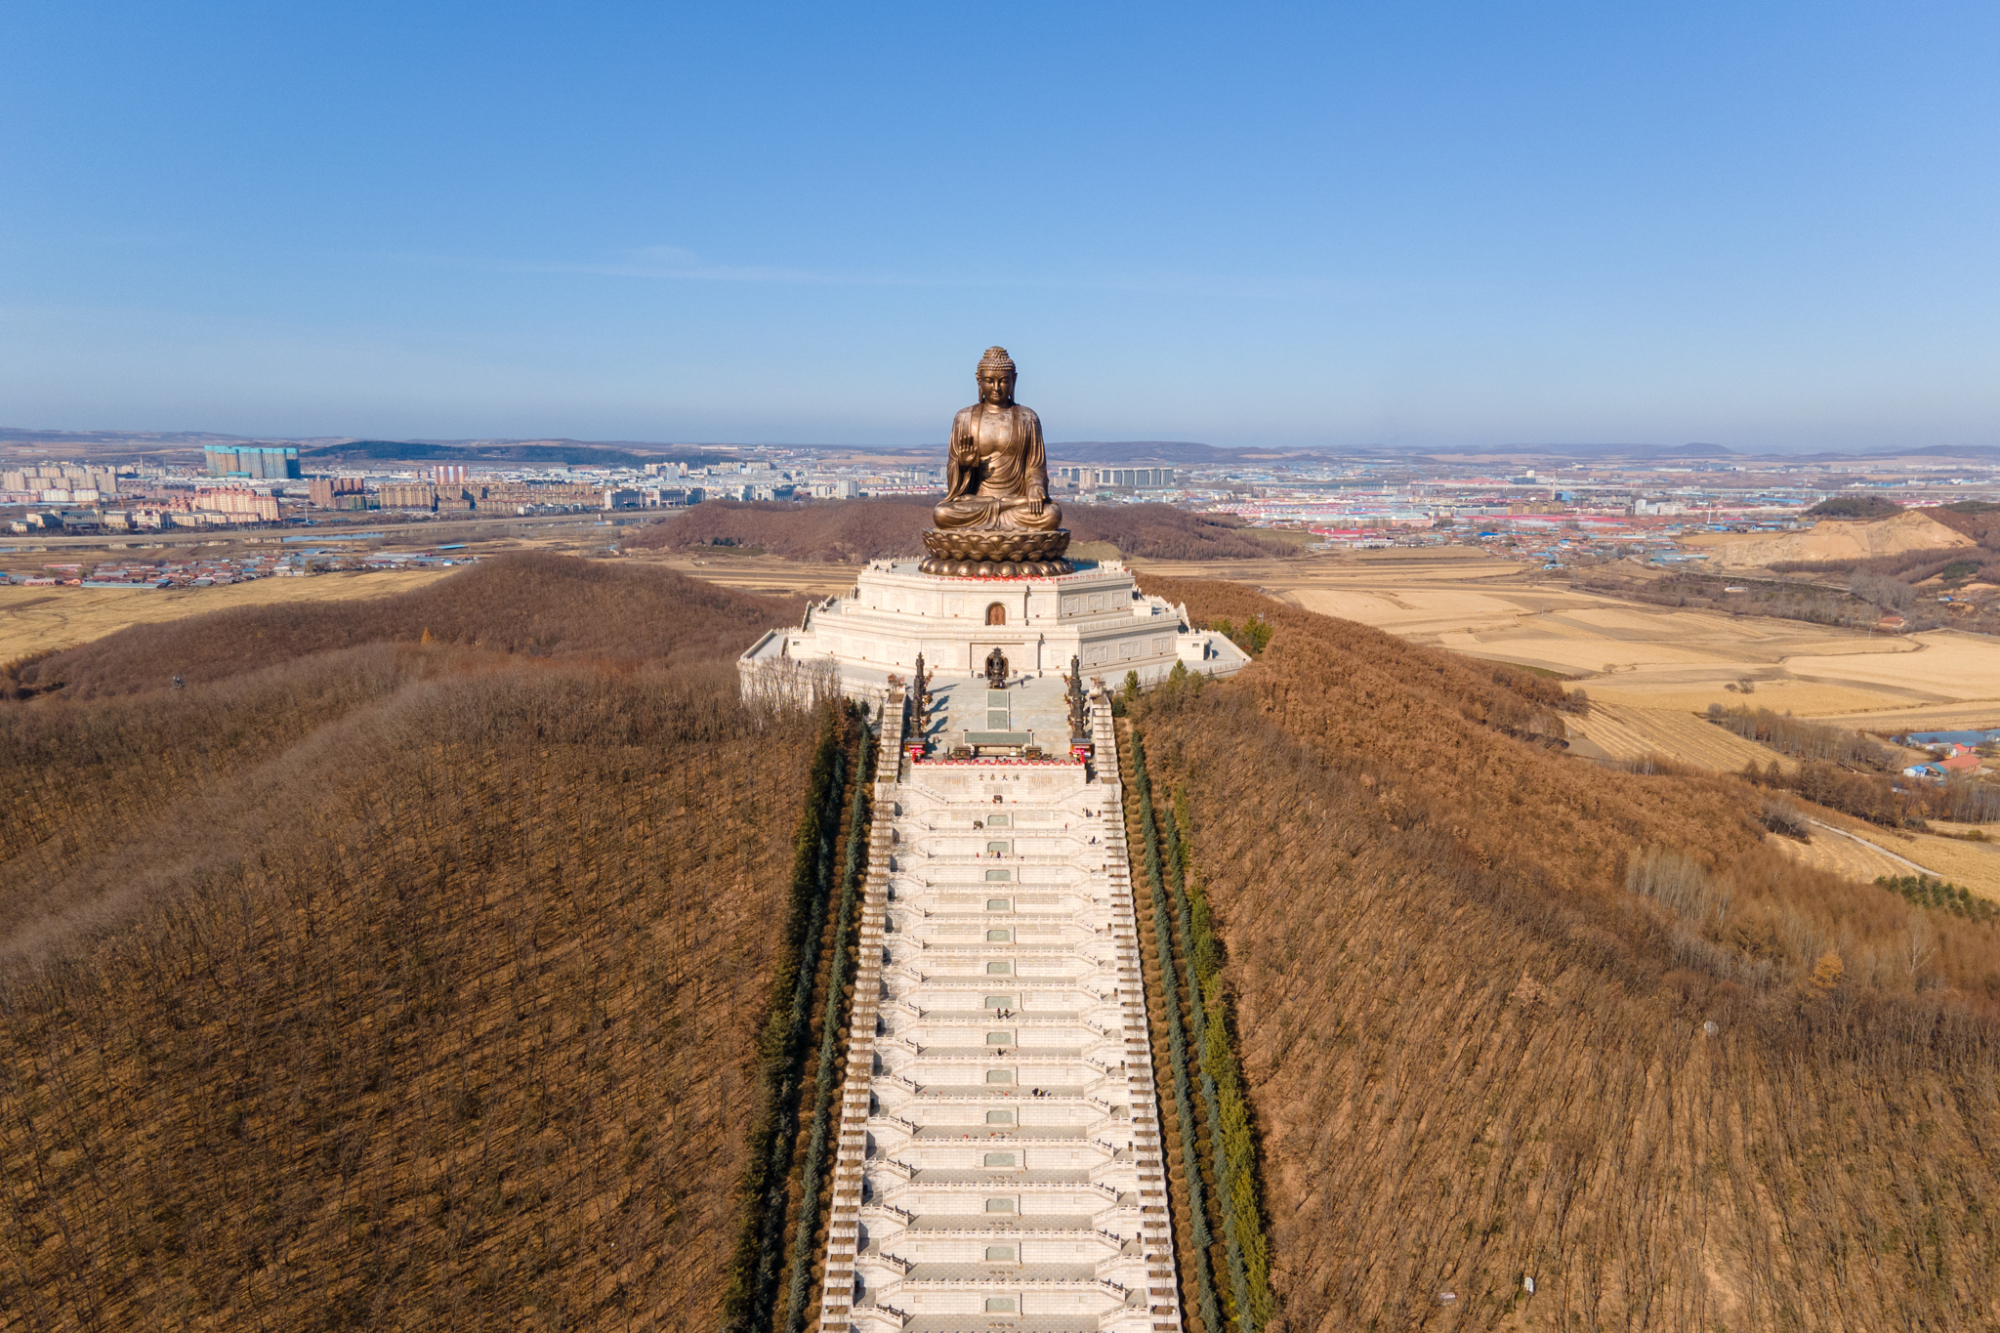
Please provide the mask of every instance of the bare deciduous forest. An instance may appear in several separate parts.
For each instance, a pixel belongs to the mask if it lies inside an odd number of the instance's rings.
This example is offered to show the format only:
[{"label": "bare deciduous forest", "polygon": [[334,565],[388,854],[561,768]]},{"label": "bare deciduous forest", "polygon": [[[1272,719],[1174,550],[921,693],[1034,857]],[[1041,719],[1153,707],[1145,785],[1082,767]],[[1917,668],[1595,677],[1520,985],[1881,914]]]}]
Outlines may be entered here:
[{"label": "bare deciduous forest", "polygon": [[1260,1132],[1282,1325],[1293,1330],[1518,1327],[1702,1330],[1992,1327],[2000,1311],[2000,1176],[1999,945],[1988,928],[1798,866],[1766,842],[1757,791],[1735,778],[1621,774],[1557,754],[1547,705],[1497,682],[1484,666],[1295,609],[1231,585],[1146,580],[1202,622],[1265,616],[1275,631],[1262,657],[1230,684],[1168,687],[1135,703],[1163,781],[1187,788],[1197,875],[1205,882],[1231,962],[1226,972]]},{"label": "bare deciduous forest", "polygon": [[[0,716],[0,1147],[0,1328],[700,1328],[720,1322],[748,1140],[819,716],[740,703],[728,656],[796,607],[617,564],[520,556],[380,601],[248,611],[132,630],[15,669]],[[1584,706],[1554,683],[1299,610],[1235,585],[1146,580],[1204,624],[1258,625],[1258,660],[1226,685],[1182,680],[1129,703],[1172,834],[1166,885],[1200,925],[1181,958],[1221,989],[1212,1020],[1241,1057],[1262,1164],[1277,1328],[1991,1329],[2000,1318],[2000,933],[1989,923],[1801,866],[1767,829],[1767,793],[1734,776],[1622,773],[1562,755],[1563,711]]]},{"label": "bare deciduous forest", "polygon": [[54,662],[78,688],[0,707],[0,761],[15,816],[0,832],[0,1328],[712,1328],[719,1310],[756,1048],[815,719],[743,706],[723,654],[793,614],[786,603],[718,591],[669,573],[531,557],[499,561],[407,597],[133,628]]}]

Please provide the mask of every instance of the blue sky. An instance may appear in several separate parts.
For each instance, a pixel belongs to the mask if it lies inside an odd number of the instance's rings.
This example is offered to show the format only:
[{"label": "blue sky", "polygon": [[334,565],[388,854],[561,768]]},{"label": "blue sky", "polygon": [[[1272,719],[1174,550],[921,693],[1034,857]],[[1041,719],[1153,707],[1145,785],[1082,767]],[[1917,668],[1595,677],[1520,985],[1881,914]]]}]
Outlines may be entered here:
[{"label": "blue sky", "polygon": [[1712,442],[1749,450],[2000,442],[2000,6],[1907,3],[810,6],[466,3],[0,3],[0,424],[73,429],[211,429],[251,434],[921,443],[940,439],[986,344],[1008,345],[1053,440],[1169,438],[1228,444],[1453,446],[1530,442]]}]

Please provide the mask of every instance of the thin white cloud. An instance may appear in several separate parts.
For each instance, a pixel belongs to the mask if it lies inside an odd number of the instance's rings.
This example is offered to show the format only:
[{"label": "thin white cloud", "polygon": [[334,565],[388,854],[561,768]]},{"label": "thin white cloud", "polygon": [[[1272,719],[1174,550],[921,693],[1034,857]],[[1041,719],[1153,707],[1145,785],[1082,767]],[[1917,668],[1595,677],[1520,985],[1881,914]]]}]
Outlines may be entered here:
[{"label": "thin white cloud", "polygon": [[779,266],[724,264],[711,261],[684,247],[657,243],[598,260],[531,261],[404,253],[390,256],[401,261],[480,268],[500,272],[561,274],[636,279],[653,281],[924,288],[1008,288],[1118,292],[1271,301],[1337,297],[1342,294],[1337,284],[1315,275],[1273,279],[1202,273],[1141,273],[1078,278],[1054,275],[983,274],[913,274],[867,271],[827,271]]}]

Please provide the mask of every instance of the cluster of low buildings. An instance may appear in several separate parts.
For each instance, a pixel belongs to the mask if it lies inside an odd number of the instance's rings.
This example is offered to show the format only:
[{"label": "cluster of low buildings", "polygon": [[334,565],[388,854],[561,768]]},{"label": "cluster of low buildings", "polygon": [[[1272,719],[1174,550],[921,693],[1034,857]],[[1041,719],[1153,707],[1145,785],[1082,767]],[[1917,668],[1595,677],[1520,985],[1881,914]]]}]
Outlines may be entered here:
[{"label": "cluster of low buildings", "polygon": [[314,572],[298,555],[272,553],[226,558],[152,561],[138,560],[73,561],[44,564],[40,573],[15,576],[0,575],[0,580],[26,586],[79,586],[89,588],[152,588],[205,587],[239,583],[265,577],[302,576]]},{"label": "cluster of low buildings", "polygon": [[1896,738],[1899,744],[1926,751],[1934,756],[1932,760],[1907,766],[1902,771],[1903,777],[1941,782],[1954,777],[1968,777],[1982,770],[1985,758],[1979,751],[2000,745],[2000,729],[1982,731],[1961,731],[1916,733]]},{"label": "cluster of low buildings", "polygon": [[1811,524],[1803,512],[1833,494],[1878,493],[1908,507],[2000,496],[2000,467],[1965,461],[1861,464],[1855,460],[1780,462],[1585,460],[1526,470],[1414,457],[1179,468],[1174,490],[1132,498],[1160,498],[1186,507],[1232,513],[1257,526],[1307,527],[1329,548],[1474,544],[1504,548],[1508,554],[1558,567],[1589,558],[1636,557],[1664,565],[1709,559],[1695,535],[1717,532],[1779,532]]},{"label": "cluster of low buildings", "polygon": [[1502,547],[1515,556],[1561,566],[1581,556],[1636,556],[1664,563],[1707,558],[1686,548],[1682,537],[1696,531],[1780,531],[1800,526],[1802,511],[1824,496],[1810,491],[1743,487],[1721,483],[1663,485],[1689,469],[1621,469],[1614,476],[1576,470],[1540,475],[1534,471],[1506,474],[1445,467],[1362,463],[1343,468],[1280,469],[1270,476],[1231,475],[1232,493],[1209,503],[1258,525],[1304,527],[1319,535],[1323,547],[1346,548],[1453,544]]},{"label": "cluster of low buildings", "polygon": [[175,528],[229,527],[280,521],[281,503],[277,496],[240,486],[199,487],[190,492],[151,496],[128,495],[123,504],[31,508],[5,525],[11,533],[78,534],[158,531]]},{"label": "cluster of low buildings", "polygon": [[0,573],[0,585],[126,589],[198,588],[236,584],[266,578],[300,578],[328,572],[414,568],[472,563],[476,558],[449,546],[418,552],[385,552],[352,545],[335,544],[210,558],[145,560],[141,559],[85,560],[45,563],[35,572]]}]

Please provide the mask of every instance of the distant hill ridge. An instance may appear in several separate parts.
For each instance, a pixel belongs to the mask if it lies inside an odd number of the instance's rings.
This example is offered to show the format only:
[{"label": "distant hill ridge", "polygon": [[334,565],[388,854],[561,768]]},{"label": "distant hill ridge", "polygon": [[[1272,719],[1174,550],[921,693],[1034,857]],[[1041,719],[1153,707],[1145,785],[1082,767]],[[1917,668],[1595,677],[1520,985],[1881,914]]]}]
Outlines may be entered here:
[{"label": "distant hill ridge", "polygon": [[[930,524],[934,498],[910,497],[810,503],[710,501],[687,509],[629,536],[625,544],[636,549],[693,550],[718,546],[748,548],[791,559],[849,563],[921,552],[919,533]],[[1064,523],[1076,543],[1109,542],[1126,556],[1161,559],[1270,559],[1297,555],[1300,547],[1245,527],[1229,516],[1195,514],[1163,504],[1093,505],[1064,502]]]},{"label": "distant hill ridge", "polygon": [[[1400,461],[1551,458],[1823,463],[1904,458],[2000,459],[2000,445],[1976,444],[1804,451],[1739,450],[1713,443],[1445,444],[1410,446],[1393,444],[1224,446],[1185,440],[1079,440],[1051,442],[1051,458],[1076,463],[1158,462],[1194,466],[1301,459],[1380,458]],[[768,447],[818,454],[865,454],[941,458],[942,440],[918,445],[825,444],[808,441],[675,442],[520,438],[386,440],[335,436],[245,435],[208,431],[85,431],[0,427],[0,445],[45,446],[51,450],[149,453],[239,442],[293,444],[325,457],[381,458],[394,461],[423,461],[444,456],[410,450],[453,449],[463,457],[543,461],[521,450],[587,451],[592,459],[620,451],[651,461],[682,461],[698,456],[719,461]],[[388,446],[405,452],[376,455],[356,451]]]}]

